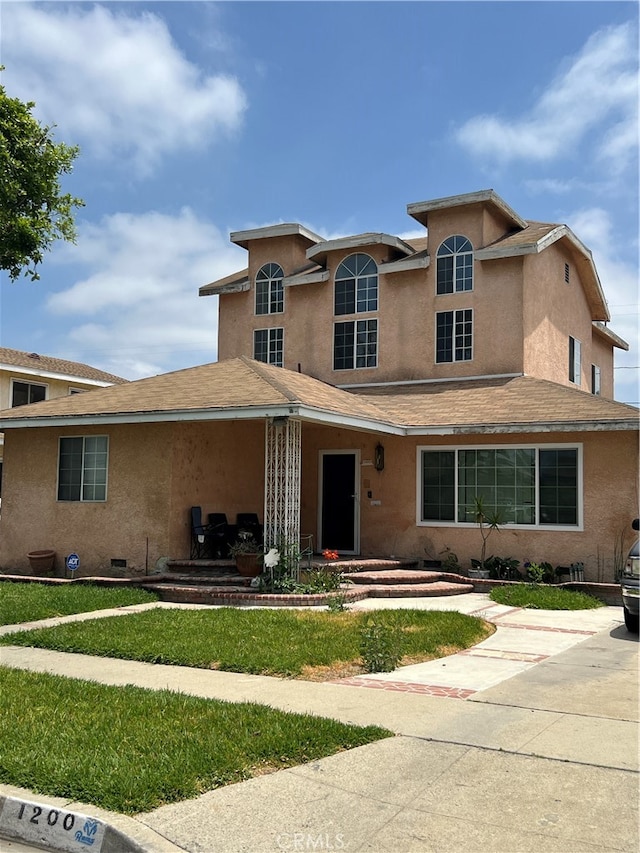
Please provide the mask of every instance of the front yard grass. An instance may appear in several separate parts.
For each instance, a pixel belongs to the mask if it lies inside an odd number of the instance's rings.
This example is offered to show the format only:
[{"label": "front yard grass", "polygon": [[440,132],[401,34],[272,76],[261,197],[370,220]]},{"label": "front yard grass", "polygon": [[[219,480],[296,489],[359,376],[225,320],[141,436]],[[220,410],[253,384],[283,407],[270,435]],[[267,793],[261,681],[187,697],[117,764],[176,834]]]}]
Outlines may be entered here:
[{"label": "front yard grass", "polygon": [[159,597],[155,594],[134,588],[103,587],[89,584],[68,584],[64,585],[44,584],[35,582],[21,583],[4,581],[0,583],[0,625],[11,625],[49,618],[156,601]]},{"label": "front yard grass", "polygon": [[154,609],[124,616],[103,618],[12,634],[0,639],[2,644],[34,646],[62,651],[210,669],[321,680],[364,673],[360,647],[363,626],[374,623],[389,626],[401,642],[401,664],[417,663],[451,654],[474,645],[489,636],[496,629],[480,619],[455,612],[408,610],[386,610],[369,613],[348,611],[343,613],[309,612],[294,610],[240,610],[233,607],[208,610]]},{"label": "front yard grass", "polygon": [[518,607],[549,610],[577,610],[592,609],[604,606],[602,601],[594,597],[578,591],[573,591],[541,584],[513,584],[513,585],[494,587],[490,594],[490,598],[497,603]]},{"label": "front yard grass", "polygon": [[152,810],[164,804],[198,796],[208,790],[363,745],[393,734],[376,726],[359,727],[309,715],[286,713],[253,703],[228,703],[164,691],[153,691],[135,687],[114,687],[58,676],[0,667],[0,782],[23,787],[40,794],[69,798],[126,814]]}]

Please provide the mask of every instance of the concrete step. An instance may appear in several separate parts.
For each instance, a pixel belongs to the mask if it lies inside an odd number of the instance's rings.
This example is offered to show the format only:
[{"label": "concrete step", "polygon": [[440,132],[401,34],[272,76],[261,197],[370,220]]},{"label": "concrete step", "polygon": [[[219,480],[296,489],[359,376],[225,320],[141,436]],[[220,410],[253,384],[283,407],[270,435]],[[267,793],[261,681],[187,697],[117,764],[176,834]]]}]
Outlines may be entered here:
[{"label": "concrete step", "polygon": [[439,571],[403,569],[405,568],[376,571],[364,571],[345,573],[344,578],[355,584],[380,585],[393,584],[398,585],[421,584],[421,585],[443,581],[458,583],[470,583],[469,579],[462,576]]}]

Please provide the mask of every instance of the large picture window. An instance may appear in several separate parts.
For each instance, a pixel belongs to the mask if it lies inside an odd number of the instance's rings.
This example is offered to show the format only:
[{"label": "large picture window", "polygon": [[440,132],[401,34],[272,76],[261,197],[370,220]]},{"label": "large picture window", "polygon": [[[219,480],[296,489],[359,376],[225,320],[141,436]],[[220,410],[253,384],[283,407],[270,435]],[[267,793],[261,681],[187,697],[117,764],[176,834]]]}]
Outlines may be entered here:
[{"label": "large picture window", "polygon": [[443,242],[437,250],[437,295],[468,291],[473,290],[473,248],[471,243],[466,237],[459,235],[454,235]]},{"label": "large picture window", "polygon": [[58,501],[106,501],[108,455],[108,436],[87,436],[85,437],[70,437],[60,438],[59,445]]},{"label": "large picture window", "polygon": [[257,315],[263,315],[284,312],[284,305],[283,270],[277,263],[267,263],[259,270],[256,276],[256,301],[255,310]]},{"label": "large picture window", "polygon": [[280,367],[283,367],[283,328],[271,328],[271,329],[254,330],[254,359],[260,361]]},{"label": "large picture window", "polygon": [[580,455],[578,446],[538,447],[508,447],[490,448],[419,448],[419,481],[420,503],[418,518],[419,523],[474,523],[474,502],[476,497],[482,497],[486,511],[498,513],[505,524],[540,526],[562,526],[575,527],[580,525]]}]

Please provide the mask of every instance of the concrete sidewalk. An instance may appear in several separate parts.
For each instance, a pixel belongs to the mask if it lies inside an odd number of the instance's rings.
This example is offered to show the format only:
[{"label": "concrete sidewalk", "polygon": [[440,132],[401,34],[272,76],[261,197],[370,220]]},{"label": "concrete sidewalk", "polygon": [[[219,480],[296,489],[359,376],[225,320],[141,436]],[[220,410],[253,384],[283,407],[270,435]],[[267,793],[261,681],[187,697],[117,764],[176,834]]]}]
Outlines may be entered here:
[{"label": "concrete sidewalk", "polygon": [[623,628],[620,607],[574,613],[515,610],[491,603],[486,595],[472,594],[453,598],[360,602],[359,609],[395,606],[462,610],[495,621],[497,633],[468,652],[388,673],[323,684],[102,659],[17,647],[2,648],[1,664],[87,678],[110,684],[131,683],[235,701],[257,701],[283,709],[334,717],[347,722],[384,725],[397,733],[398,737],[208,793],[198,799],[166,806],[133,819],[114,816],[121,831],[137,838],[142,850],[239,851],[315,850],[419,851],[638,851],[638,645]]}]

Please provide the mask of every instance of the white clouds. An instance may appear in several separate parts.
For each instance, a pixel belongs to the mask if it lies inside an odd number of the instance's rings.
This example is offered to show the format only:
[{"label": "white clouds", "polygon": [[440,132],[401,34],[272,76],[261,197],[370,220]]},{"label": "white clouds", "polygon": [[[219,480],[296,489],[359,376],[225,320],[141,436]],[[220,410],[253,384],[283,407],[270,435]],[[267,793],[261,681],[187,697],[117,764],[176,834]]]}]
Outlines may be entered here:
[{"label": "white clouds", "polygon": [[189,209],[184,209],[175,217],[152,212],[140,215],[121,213],[106,217],[99,225],[80,226],[78,247],[64,247],[57,257],[58,262],[73,264],[73,269],[87,265],[91,271],[87,277],[48,297],[47,309],[71,325],[65,339],[83,353],[83,360],[104,366],[103,352],[109,352],[109,370],[131,379],[181,366],[175,352],[188,351],[187,365],[215,359],[217,338],[217,297],[199,298],[197,288],[242,267],[244,253],[229,245],[215,226],[197,219]]},{"label": "white clouds", "polygon": [[517,160],[544,162],[566,155],[575,156],[575,148],[589,133],[608,121],[609,128],[597,144],[596,157],[608,163],[613,172],[619,172],[637,153],[637,112],[638,90],[636,35],[631,24],[605,28],[591,36],[582,50],[548,87],[528,111],[513,120],[489,114],[475,116],[465,123],[456,134],[458,142],[473,154],[501,164]]},{"label": "white clouds", "polygon": [[206,76],[180,52],[163,20],[152,14],[126,12],[116,6],[91,8],[48,4],[36,7],[26,3],[4,3],[3,8],[3,62],[7,67],[6,78],[12,94],[36,102],[39,115],[49,123],[57,123],[64,140],[77,142],[98,156],[131,159],[137,170],[145,174],[153,170],[161,156],[174,151],[198,147],[238,128],[246,107],[246,98],[237,80],[226,75]]}]

